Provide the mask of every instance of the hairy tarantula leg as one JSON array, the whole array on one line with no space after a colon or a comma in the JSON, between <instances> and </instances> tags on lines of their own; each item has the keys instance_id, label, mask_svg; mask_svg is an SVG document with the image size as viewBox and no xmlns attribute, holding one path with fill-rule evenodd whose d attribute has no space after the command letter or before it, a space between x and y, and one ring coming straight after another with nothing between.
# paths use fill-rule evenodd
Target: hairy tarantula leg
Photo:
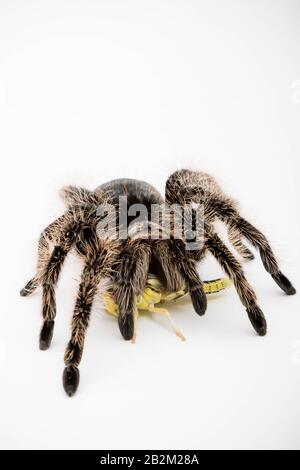
<instances>
[{"instance_id":1,"label":"hairy tarantula leg","mask_svg":"<svg viewBox=\"0 0 300 470\"><path fill-rule=\"evenodd\" d=\"M92 305L97 288L98 280L97 275L95 276L94 268L95 270L98 266L87 263L83 271L73 314L72 323L71 338L67 346L64 357L65 367L63 375L63 386L68 396L72 396L76 392L79 382L79 373L78 366L81 360L84 346L85 335L89 322Z\"/></svg>"},{"instance_id":2,"label":"hairy tarantula leg","mask_svg":"<svg viewBox=\"0 0 300 470\"><path fill-rule=\"evenodd\" d=\"M112 263L115 261L117 250L117 244L110 243L109 247L97 246L97 241L89 245L90 250L88 254L86 263L82 273L73 315L71 327L71 337L66 349L64 357L65 367L63 375L63 386L68 396L72 396L76 392L79 382L79 373L78 366L81 360L84 344L86 331L88 327L92 305L101 278L111 274Z\"/></svg>"},{"instance_id":3,"label":"hairy tarantula leg","mask_svg":"<svg viewBox=\"0 0 300 470\"><path fill-rule=\"evenodd\" d=\"M208 239L206 241L206 245L208 249L218 262L225 272L232 280L235 286L237 292L242 303L245 307L249 318L252 325L258 334L261 336L265 335L267 331L267 325L263 313L256 303L256 297L255 293L245 277L242 268L240 264L227 247L217 235L211 231L208 235Z\"/></svg>"},{"instance_id":4,"label":"hairy tarantula leg","mask_svg":"<svg viewBox=\"0 0 300 470\"><path fill-rule=\"evenodd\" d=\"M292 296L296 291L292 284L280 271L276 260L272 250L266 238L262 233L246 220L240 216L233 202L227 197L221 193L221 189L213 178L209 175L199 172L194 172L187 170L181 170L170 176L166 184L166 200L170 203L183 203L196 202L204 205L204 214L207 220L211 222L217 217L221 220L231 229L237 230L240 234L252 243L253 246L259 250L262 261L266 270L285 293Z\"/></svg>"},{"instance_id":5,"label":"hairy tarantula leg","mask_svg":"<svg viewBox=\"0 0 300 470\"><path fill-rule=\"evenodd\" d=\"M45 267L47 262L49 261L50 253L49 243L46 237L47 230L51 227L52 223L41 235L39 239L38 246L38 255L37 272L35 276L29 281L27 283L23 289L21 289L20 294L23 297L31 295L37 288L41 282L41 278L43 270Z\"/></svg>"},{"instance_id":6,"label":"hairy tarantula leg","mask_svg":"<svg viewBox=\"0 0 300 470\"><path fill-rule=\"evenodd\" d=\"M193 306L196 313L201 316L206 312L207 306L207 299L203 289L203 285L199 278L199 281L194 284L190 283L189 286L189 291Z\"/></svg>"},{"instance_id":7,"label":"hairy tarantula leg","mask_svg":"<svg viewBox=\"0 0 300 470\"><path fill-rule=\"evenodd\" d=\"M123 284L118 286L115 292L117 305L119 310L118 319L118 323L120 331L123 337L126 341L133 339L134 335L134 292L132 286L129 284Z\"/></svg>"},{"instance_id":8,"label":"hairy tarantula leg","mask_svg":"<svg viewBox=\"0 0 300 470\"><path fill-rule=\"evenodd\" d=\"M42 280L42 276L44 272L46 266L49 261L51 252L50 247L50 242L59 235L65 219L65 214L57 219L44 229L40 236L38 243L38 251L37 272L35 276L30 280L20 292L20 295L25 297L31 295L37 288L40 284Z\"/></svg>"},{"instance_id":9,"label":"hairy tarantula leg","mask_svg":"<svg viewBox=\"0 0 300 470\"><path fill-rule=\"evenodd\" d=\"M147 277L149 266L151 249L149 243L144 240L133 240L128 243L121 255L115 278L117 285L114 292L119 311L118 322L121 334L125 340L131 340L134 336L134 295L140 295L146 284Z\"/></svg>"},{"instance_id":10,"label":"hairy tarantula leg","mask_svg":"<svg viewBox=\"0 0 300 470\"><path fill-rule=\"evenodd\" d=\"M230 242L234 247L241 257L246 261L252 260L256 257L254 255L248 247L246 247L242 241L242 238L239 232L233 227L229 227L228 230L228 237Z\"/></svg>"},{"instance_id":11,"label":"hairy tarantula leg","mask_svg":"<svg viewBox=\"0 0 300 470\"><path fill-rule=\"evenodd\" d=\"M218 204L217 216L231 227L239 231L239 233L252 243L255 248L258 249L264 266L266 270L283 291L288 295L292 295L296 293L296 290L291 283L279 269L277 261L267 239L259 230L238 214L238 213L234 208Z\"/></svg>"},{"instance_id":12,"label":"hairy tarantula leg","mask_svg":"<svg viewBox=\"0 0 300 470\"><path fill-rule=\"evenodd\" d=\"M25 297L31 295L37 288L40 282L40 280L36 277L33 278L27 282L27 284L21 289L20 294L21 296Z\"/></svg>"},{"instance_id":13,"label":"hairy tarantula leg","mask_svg":"<svg viewBox=\"0 0 300 470\"><path fill-rule=\"evenodd\" d=\"M69 208L73 206L74 205L81 206L91 201L94 202L94 195L93 191L91 191L82 187L72 186L74 185L70 185L68 186L64 186L60 191L60 196Z\"/></svg>"},{"instance_id":14,"label":"hairy tarantula leg","mask_svg":"<svg viewBox=\"0 0 300 470\"><path fill-rule=\"evenodd\" d=\"M154 247L154 256L159 273L165 278L166 287L168 291L173 292L181 290L184 284L184 280L183 277L179 271L177 264L173 260L173 254L170 245L169 240L160 240Z\"/></svg>"},{"instance_id":15,"label":"hairy tarantula leg","mask_svg":"<svg viewBox=\"0 0 300 470\"><path fill-rule=\"evenodd\" d=\"M70 397L74 395L78 387L80 378L80 374L79 370L76 366L72 365L68 365L70 366L65 367L63 373L63 386L68 396Z\"/></svg>"},{"instance_id":16,"label":"hairy tarantula leg","mask_svg":"<svg viewBox=\"0 0 300 470\"><path fill-rule=\"evenodd\" d=\"M198 273L196 269L196 264L194 260L190 257L185 248L185 243L181 240L174 240L170 240L169 245L174 257L173 262L178 268L181 274L187 285L191 298L194 309L198 315L202 315L205 313L207 306L207 299L203 288L203 284Z\"/></svg>"},{"instance_id":17,"label":"hairy tarantula leg","mask_svg":"<svg viewBox=\"0 0 300 470\"><path fill-rule=\"evenodd\" d=\"M49 348L52 339L54 326L54 321L56 314L55 287L64 261L69 251L73 244L75 236L75 228L70 227L64 231L61 236L60 245L55 246L49 260L42 278L42 286L43 290L42 295L42 303L43 307L42 310L43 320L44 320L40 334L40 349L45 350Z\"/></svg>"}]
</instances>

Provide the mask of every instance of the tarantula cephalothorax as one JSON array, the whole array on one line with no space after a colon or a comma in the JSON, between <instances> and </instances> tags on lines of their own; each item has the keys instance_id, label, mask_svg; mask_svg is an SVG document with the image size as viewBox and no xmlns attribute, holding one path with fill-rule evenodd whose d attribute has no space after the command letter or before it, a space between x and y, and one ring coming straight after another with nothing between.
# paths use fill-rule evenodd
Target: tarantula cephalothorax
<instances>
[{"instance_id":1,"label":"tarantula cephalothorax","mask_svg":"<svg viewBox=\"0 0 300 470\"><path fill-rule=\"evenodd\" d=\"M56 312L55 289L63 263L69 251L73 248L84 263L72 320L71 337L66 349L64 359L66 365L63 375L63 382L66 393L70 396L75 393L79 382L79 365L83 350L85 335L89 322L92 304L100 281L104 278L111 278L114 298L119 310L118 321L122 336L128 341L134 335L134 297L142 292L146 283L148 273L156 274L169 292L179 290L184 284L189 291L194 309L200 315L204 315L207 304L202 282L195 266L208 251L212 254L232 281L253 327L259 335L266 335L266 320L258 305L255 293L244 275L241 265L214 229L214 221L218 219L227 225L229 240L244 260L253 259L253 254L243 243L244 238L258 249L265 269L284 292L290 295L296 292L289 280L281 273L271 248L265 236L239 214L235 202L224 194L214 179L205 173L181 170L172 174L166 182L165 200L153 186L141 181L126 179L115 180L100 186L94 191L70 186L62 189L62 194L67 206L66 212L43 231L39 240L37 272L21 291L22 296L30 295L40 284L42 288L42 306L43 323L40 335L40 349L45 350L50 346L53 333ZM105 207L108 215L114 207L120 223L124 209L129 215L126 220L127 227L133 221L129 210L136 204L142 204L149 210L153 204L191 206L194 214L201 205L203 217L203 243L193 250L187 250L185 241L172 236L168 238L134 237L99 237L98 224L104 220ZM120 206L120 196L127 196L125 209Z\"/></svg>"}]
</instances>

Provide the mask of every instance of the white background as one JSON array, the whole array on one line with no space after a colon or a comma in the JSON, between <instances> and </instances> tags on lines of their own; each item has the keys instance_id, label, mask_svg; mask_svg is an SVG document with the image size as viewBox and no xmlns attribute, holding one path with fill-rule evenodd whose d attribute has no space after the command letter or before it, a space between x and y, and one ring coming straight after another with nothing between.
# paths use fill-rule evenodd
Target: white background
<instances>
[{"instance_id":1,"label":"white background","mask_svg":"<svg viewBox=\"0 0 300 470\"><path fill-rule=\"evenodd\" d=\"M44 353L37 348L40 325L40 294L27 299L19 298L18 291L34 273L37 241L40 231L64 210L57 191L65 184L77 184L92 188L114 177L143 178L163 190L166 177L181 166L206 170L216 175L227 191L240 200L242 213L268 235L284 271L299 288L299 235L300 1L193 1L139 0L25 1L0 0L0 8L1 291L0 360L0 448L170 448L300 448L300 321L299 296L286 297L264 271L259 258L244 267L268 321L268 335L263 338L256 336L233 288L209 304L206 315L200 319L189 304L172 307L173 316L188 340L180 343L164 318L144 316L139 320L136 345L123 341L115 320L103 313L96 302L81 365L81 384L75 397L67 398L62 387L63 354L70 332L69 326L80 270L77 260L69 258L63 271L57 293L58 313L52 348ZM216 263L208 259L200 268L203 278L215 277L222 273Z\"/></svg>"}]
</instances>

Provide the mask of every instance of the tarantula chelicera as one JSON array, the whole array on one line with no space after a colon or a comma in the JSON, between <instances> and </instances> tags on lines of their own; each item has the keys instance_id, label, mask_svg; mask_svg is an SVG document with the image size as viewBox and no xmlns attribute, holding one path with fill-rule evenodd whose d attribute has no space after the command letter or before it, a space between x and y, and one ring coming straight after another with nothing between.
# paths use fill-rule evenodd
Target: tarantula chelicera
<instances>
[{"instance_id":1,"label":"tarantula chelicera","mask_svg":"<svg viewBox=\"0 0 300 470\"><path fill-rule=\"evenodd\" d=\"M288 296L296 292L290 281L282 274L266 237L239 214L236 203L224 194L212 176L205 173L181 169L172 174L166 182L165 200L155 188L146 182L128 179L120 179L103 184L93 191L71 186L62 189L62 194L67 206L66 212L43 231L39 239L37 273L20 292L22 296L30 295L40 284L42 288L42 308L43 322L40 334L40 349L44 350L49 347L52 339L56 312L55 289L63 263L69 251L73 248L84 263L72 320L71 337L65 352L63 382L66 393L70 396L74 394L79 384L79 365L83 350L85 335L89 322L92 304L100 281L104 278L111 279L114 298L119 310L118 319L119 328L124 339L130 340L134 332L134 297L142 293L149 273L155 274L169 291L176 291L184 284L189 291L194 309L200 316L205 313L207 303L202 281L195 267L208 251L214 256L222 268L232 281L253 327L259 335L265 335L267 328L265 317L258 305L255 293L245 276L240 263L214 230L214 222L218 219L227 225L229 241L244 260L250 260L255 256L243 243L244 238L259 251L265 269ZM159 227L159 235L164 224L164 212L162 212L154 224L149 211L154 204L160 207L189 207L192 214L192 228L195 228L196 216L201 207L201 229L202 243L195 243L192 250L187 248L187 230L182 237L174 237L175 222L169 215L171 230L170 237L130 235L128 229L134 221L135 204L142 204L147 210L147 223ZM117 236L111 236L112 208L117 216ZM104 236L103 224L109 228ZM102 227L99 235L99 223Z\"/></svg>"}]
</instances>

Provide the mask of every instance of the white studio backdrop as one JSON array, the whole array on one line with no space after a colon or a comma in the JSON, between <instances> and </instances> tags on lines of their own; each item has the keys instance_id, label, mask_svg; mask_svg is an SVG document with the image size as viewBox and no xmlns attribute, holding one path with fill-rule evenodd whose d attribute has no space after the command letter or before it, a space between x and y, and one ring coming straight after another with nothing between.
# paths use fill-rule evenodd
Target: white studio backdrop
<instances>
[{"instance_id":1,"label":"white studio backdrop","mask_svg":"<svg viewBox=\"0 0 300 470\"><path fill-rule=\"evenodd\" d=\"M300 321L299 296L285 297L264 271L258 256L244 268L258 295L270 329L266 338L256 337L233 288L209 304L206 315L200 319L188 304L175 306L172 314L188 340L181 344L164 319L144 315L139 319L136 345L122 341L116 322L95 305L81 365L81 382L76 396L69 400L61 385L64 349L68 339L80 268L76 259L68 259L57 290L58 313L53 344L48 352L39 352L40 295L23 300L17 293L34 272L37 240L41 230L64 210L57 193L64 184L76 184L91 188L116 177L142 178L163 191L165 180L172 171L184 167L205 170L215 175L226 190L241 202L242 213L268 236L284 271L299 289L299 246L300 2L296 1L182 1L20 1L0 0L0 79L1 233L0 398L0 448L19 448L149 448L299 448L300 390ZM210 258L199 267L203 278L214 278L222 272Z\"/></svg>"}]
</instances>

